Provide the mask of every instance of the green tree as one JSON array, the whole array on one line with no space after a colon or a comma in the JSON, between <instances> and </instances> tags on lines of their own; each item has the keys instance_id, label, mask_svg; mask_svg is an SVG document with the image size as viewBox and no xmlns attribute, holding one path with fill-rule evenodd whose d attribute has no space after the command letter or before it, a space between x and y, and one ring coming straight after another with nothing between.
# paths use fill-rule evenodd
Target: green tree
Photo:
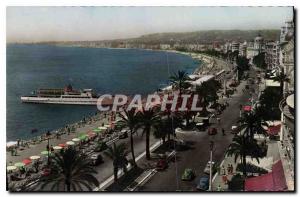
<instances>
[{"instance_id":1,"label":"green tree","mask_svg":"<svg viewBox=\"0 0 300 197\"><path fill-rule=\"evenodd\" d=\"M58 191L62 189L68 191L83 191L84 187L92 192L93 186L98 187L99 183L95 176L96 172L91 165L91 161L86 154L80 153L74 148L69 148L63 152L59 153L55 153L54 157L51 160L50 171L50 175L40 178L41 189L46 188L44 187L51 184L51 192L55 189Z\"/></svg>"},{"instance_id":2,"label":"green tree","mask_svg":"<svg viewBox=\"0 0 300 197\"><path fill-rule=\"evenodd\" d=\"M249 70L249 60L245 57L238 56L236 60L237 67L238 73L238 78L240 79L242 75L243 75L245 71Z\"/></svg>"},{"instance_id":3,"label":"green tree","mask_svg":"<svg viewBox=\"0 0 300 197\"><path fill-rule=\"evenodd\" d=\"M241 163L243 167L243 174L245 178L247 176L246 167L246 157L249 156L252 158L256 159L259 164L260 151L260 147L258 145L256 140L254 139L250 139L244 135L243 134L241 135L237 135L234 137L232 142L226 152L226 155L230 156L234 156L234 160L236 164L238 158L240 158Z\"/></svg>"},{"instance_id":4,"label":"green tree","mask_svg":"<svg viewBox=\"0 0 300 197\"><path fill-rule=\"evenodd\" d=\"M256 108L249 112L244 112L239 120L241 130L245 129L245 136L251 139L253 139L255 133L262 134L266 135L265 129L262 127L267 125L261 112L261 108L259 107Z\"/></svg>"},{"instance_id":5,"label":"green tree","mask_svg":"<svg viewBox=\"0 0 300 197\"><path fill-rule=\"evenodd\" d=\"M280 109L279 108L279 104L281 100L281 93L276 88L272 87L267 87L262 93L259 99L259 104L261 105L262 115L265 120L276 120L280 119L281 113Z\"/></svg>"},{"instance_id":6,"label":"green tree","mask_svg":"<svg viewBox=\"0 0 300 197\"><path fill-rule=\"evenodd\" d=\"M212 81L207 81L202 83L201 85L196 87L196 94L198 94L201 99L201 103L203 108L202 112L203 114L207 114L207 107L209 104L210 103L214 103L217 101L218 97L217 92L221 85L220 85L218 81L214 80L210 80Z\"/></svg>"},{"instance_id":7,"label":"green tree","mask_svg":"<svg viewBox=\"0 0 300 197\"><path fill-rule=\"evenodd\" d=\"M282 100L283 96L284 86L285 81L286 83L290 83L290 79L288 77L284 72L282 68L278 75L274 78L272 79L275 81L279 82L280 84L280 93L281 93L280 97Z\"/></svg>"},{"instance_id":8,"label":"green tree","mask_svg":"<svg viewBox=\"0 0 300 197\"><path fill-rule=\"evenodd\" d=\"M259 54L253 57L253 62L256 66L261 68L264 69L265 69L267 65L265 61L265 53L259 53Z\"/></svg>"},{"instance_id":9,"label":"green tree","mask_svg":"<svg viewBox=\"0 0 300 197\"><path fill-rule=\"evenodd\" d=\"M189 87L190 87L190 83L187 81L191 79L189 78L187 73L184 71L178 71L178 72L174 74L174 75L170 77L170 81L173 87L179 90L179 94L180 96L182 92Z\"/></svg>"},{"instance_id":10,"label":"green tree","mask_svg":"<svg viewBox=\"0 0 300 197\"><path fill-rule=\"evenodd\" d=\"M139 118L134 108L130 110L126 110L123 112L121 113L120 111L119 115L121 118L121 120L117 123L119 124L121 128L129 128L130 134L130 143L132 158L134 167L135 166L136 166L134 150L133 133L137 131L136 130L138 126L139 122Z\"/></svg>"},{"instance_id":11,"label":"green tree","mask_svg":"<svg viewBox=\"0 0 300 197\"><path fill-rule=\"evenodd\" d=\"M146 138L146 157L149 161L150 157L150 135L151 129L155 127L159 122L160 118L159 114L156 108L154 107L147 110L144 107L142 111L138 112L140 120L141 126L144 127L143 134L145 134Z\"/></svg>"},{"instance_id":12,"label":"green tree","mask_svg":"<svg viewBox=\"0 0 300 197\"><path fill-rule=\"evenodd\" d=\"M127 158L128 152L125 143L120 143L122 144L117 145L114 143L113 142L113 146L110 146L107 151L104 152L108 157L112 159L113 163L114 181L117 182L118 180L118 170L122 168L125 174L127 172L127 168L128 162Z\"/></svg>"}]
</instances>

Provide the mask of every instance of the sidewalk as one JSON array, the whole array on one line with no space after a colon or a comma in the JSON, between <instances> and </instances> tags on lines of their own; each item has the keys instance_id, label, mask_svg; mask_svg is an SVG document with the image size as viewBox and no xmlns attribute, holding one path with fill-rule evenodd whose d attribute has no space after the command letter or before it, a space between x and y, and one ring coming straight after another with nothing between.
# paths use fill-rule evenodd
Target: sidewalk
<instances>
[{"instance_id":1,"label":"sidewalk","mask_svg":"<svg viewBox=\"0 0 300 197\"><path fill-rule=\"evenodd\" d=\"M7 163L12 162L12 163L21 162L22 160L34 155L40 155L42 151L46 150L47 142L48 144L47 140L45 140L41 142L33 145L32 143L29 148L25 147L24 146L24 150L21 150L18 148L17 156L13 156L12 157L11 152L6 152L6 161ZM108 122L107 118L100 118L100 120L95 121L90 124L86 124L83 126L78 128L74 131L69 134L64 134L60 136L60 139L52 138L49 142L50 145L56 146L61 143L67 143L65 142L70 141L74 138L76 138L79 133L84 133L102 125L102 123L107 124L108 124Z\"/></svg>"}]
</instances>

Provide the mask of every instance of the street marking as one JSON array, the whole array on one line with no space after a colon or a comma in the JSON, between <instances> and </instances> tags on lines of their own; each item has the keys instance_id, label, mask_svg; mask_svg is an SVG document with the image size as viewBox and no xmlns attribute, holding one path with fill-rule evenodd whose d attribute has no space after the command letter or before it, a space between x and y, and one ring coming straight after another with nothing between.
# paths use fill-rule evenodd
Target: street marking
<instances>
[{"instance_id":1,"label":"street marking","mask_svg":"<svg viewBox=\"0 0 300 197\"><path fill-rule=\"evenodd\" d=\"M114 177L114 175L112 175L104 181L97 187L92 190L95 191L101 191L106 185L112 181L113 181ZM157 145L160 145L160 141L158 141L150 147L150 151L151 151L155 148L159 146ZM136 158L136 162L139 161L142 157L146 155L146 151L145 151L137 157ZM123 172L124 171L120 170L118 171L118 175L121 175ZM129 166L126 168L130 169L131 167L131 165L127 165Z\"/></svg>"}]
</instances>

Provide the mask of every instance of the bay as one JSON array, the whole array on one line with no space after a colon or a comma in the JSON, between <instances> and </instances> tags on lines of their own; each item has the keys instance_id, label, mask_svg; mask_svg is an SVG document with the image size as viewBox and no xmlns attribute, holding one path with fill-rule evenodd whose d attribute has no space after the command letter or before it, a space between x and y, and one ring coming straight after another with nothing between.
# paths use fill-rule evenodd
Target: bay
<instances>
[{"instance_id":1,"label":"bay","mask_svg":"<svg viewBox=\"0 0 300 197\"><path fill-rule=\"evenodd\" d=\"M70 83L75 89L92 88L97 94L114 94L119 93L132 95L133 94L147 94L153 92L163 84L167 84L169 75L180 70L184 70L190 73L200 64L190 57L185 55L161 51L156 51L132 49L113 49L95 48L67 47L48 45L20 44L7 44L6 86L7 114L7 140L26 139L44 133L48 130L52 130L57 129L66 125L80 120L85 116L93 115L97 110L96 106L53 105L47 104L26 104L21 102L20 96L30 94L31 92L40 88L62 88ZM33 128L37 129L38 133L30 134Z\"/></svg>"}]
</instances>

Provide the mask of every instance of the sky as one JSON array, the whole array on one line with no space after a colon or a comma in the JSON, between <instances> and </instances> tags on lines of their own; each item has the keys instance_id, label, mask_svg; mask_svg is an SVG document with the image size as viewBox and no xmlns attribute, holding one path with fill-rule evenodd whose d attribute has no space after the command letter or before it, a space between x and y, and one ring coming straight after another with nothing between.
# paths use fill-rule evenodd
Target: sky
<instances>
[{"instance_id":1,"label":"sky","mask_svg":"<svg viewBox=\"0 0 300 197\"><path fill-rule=\"evenodd\" d=\"M52 41L100 40L137 37L145 34L169 32L185 32L207 30L221 30L238 29L242 30L255 29L278 29L283 26L285 21L293 19L293 7L32 7L28 6L26 7L7 7L6 12L6 38L7 42L29 42Z\"/></svg>"}]
</instances>

